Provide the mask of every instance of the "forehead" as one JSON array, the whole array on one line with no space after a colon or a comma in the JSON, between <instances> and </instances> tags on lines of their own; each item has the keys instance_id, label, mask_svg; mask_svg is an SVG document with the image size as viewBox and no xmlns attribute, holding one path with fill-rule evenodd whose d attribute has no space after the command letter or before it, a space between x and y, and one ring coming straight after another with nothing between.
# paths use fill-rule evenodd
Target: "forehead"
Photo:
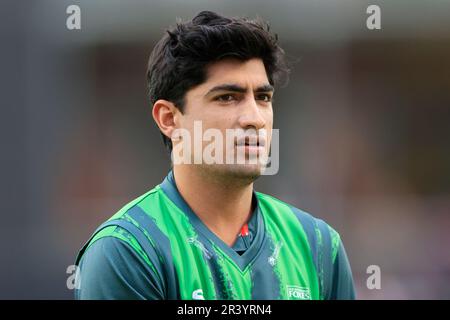
<instances>
[{"instance_id":1,"label":"forehead","mask_svg":"<svg viewBox=\"0 0 450 320\"><path fill-rule=\"evenodd\" d=\"M264 64L261 59L256 58L245 61L243 61L236 59L223 59L208 66L206 71L207 77L205 82L201 85L201 89L208 90L208 88L225 83L232 83L240 85L244 87L258 87L269 83Z\"/></svg>"}]
</instances>

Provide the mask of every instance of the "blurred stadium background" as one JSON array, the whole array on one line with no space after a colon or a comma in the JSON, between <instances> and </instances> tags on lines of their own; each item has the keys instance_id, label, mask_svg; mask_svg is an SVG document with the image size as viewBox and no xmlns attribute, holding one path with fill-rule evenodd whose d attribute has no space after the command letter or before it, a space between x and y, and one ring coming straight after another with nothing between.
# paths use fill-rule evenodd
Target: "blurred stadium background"
<instances>
[{"instance_id":1,"label":"blurred stadium background","mask_svg":"<svg viewBox=\"0 0 450 320\"><path fill-rule=\"evenodd\" d=\"M212 10L230 16L260 16L269 21L294 65L289 85L275 94L275 128L280 128L280 171L276 176L260 178L257 189L272 194L329 222L342 235L352 266L359 299L450 299L450 34L450 1L328 1L324 0L256 1L117 1L52 1L2 1L0 11L2 116L1 197L0 250L0 299L71 299L73 294L66 286L66 268L73 263L78 250L94 229L126 203L159 183L170 167L158 131L152 120L146 96L145 70L149 53L168 25L174 25L176 17L187 20L202 10ZM66 27L66 7L75 3L81 7L81 30L69 31ZM366 9L369 4L380 5L382 29L373 31L366 29ZM381 266L381 290L368 290L366 268L370 265Z\"/></svg>"}]
</instances>

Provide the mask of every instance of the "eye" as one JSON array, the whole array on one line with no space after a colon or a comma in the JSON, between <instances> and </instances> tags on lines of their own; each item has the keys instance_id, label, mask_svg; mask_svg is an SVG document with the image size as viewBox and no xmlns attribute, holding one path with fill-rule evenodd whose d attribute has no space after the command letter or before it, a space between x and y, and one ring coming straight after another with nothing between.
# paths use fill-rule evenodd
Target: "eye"
<instances>
[{"instance_id":1,"label":"eye","mask_svg":"<svg viewBox=\"0 0 450 320\"><path fill-rule=\"evenodd\" d=\"M229 102L235 100L235 97L233 95L229 94L226 94L219 96L214 99L221 102Z\"/></svg>"},{"instance_id":2,"label":"eye","mask_svg":"<svg viewBox=\"0 0 450 320\"><path fill-rule=\"evenodd\" d=\"M257 100L262 100L264 102L271 102L272 100L272 96L269 94L259 94L257 98L259 99Z\"/></svg>"}]
</instances>

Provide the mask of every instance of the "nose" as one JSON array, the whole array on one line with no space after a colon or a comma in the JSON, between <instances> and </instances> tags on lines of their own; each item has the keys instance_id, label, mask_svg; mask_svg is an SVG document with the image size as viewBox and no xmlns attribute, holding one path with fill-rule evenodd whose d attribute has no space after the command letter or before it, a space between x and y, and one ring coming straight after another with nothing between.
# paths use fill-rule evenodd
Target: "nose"
<instances>
[{"instance_id":1,"label":"nose","mask_svg":"<svg viewBox=\"0 0 450 320\"><path fill-rule=\"evenodd\" d=\"M252 95L242 106L242 112L239 118L239 123L241 128L245 129L254 128L257 130L264 128L266 124L266 121L262 114L263 113L260 108Z\"/></svg>"}]
</instances>

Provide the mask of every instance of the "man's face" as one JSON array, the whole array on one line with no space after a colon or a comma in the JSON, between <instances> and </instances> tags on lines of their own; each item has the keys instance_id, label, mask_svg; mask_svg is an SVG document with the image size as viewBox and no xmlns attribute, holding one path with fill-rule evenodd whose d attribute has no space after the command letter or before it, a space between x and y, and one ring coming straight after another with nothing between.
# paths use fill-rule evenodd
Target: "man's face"
<instances>
[{"instance_id":1,"label":"man's face","mask_svg":"<svg viewBox=\"0 0 450 320\"><path fill-rule=\"evenodd\" d=\"M270 147L273 118L272 100L273 88L269 83L262 59L252 59L244 62L236 59L225 59L210 65L207 69L207 81L193 88L186 93L184 110L179 119L179 127L188 130L192 138L198 131L194 132L195 121L197 126L201 123L202 133L206 132L210 129L217 129L216 132L220 132L223 138L222 145L215 143L215 147L222 148L222 163L205 163L204 158L201 164L192 164L206 172L224 177L233 177L252 181L261 175L263 164L259 161L255 161L263 156L267 156ZM246 163L225 163L227 156L234 155L244 156ZM202 150L207 151L206 148L216 139L211 137L211 141L202 141ZM230 137L226 136L232 132L236 138ZM194 153L194 145L191 152ZM218 156L215 152L211 154Z\"/></svg>"}]
</instances>

